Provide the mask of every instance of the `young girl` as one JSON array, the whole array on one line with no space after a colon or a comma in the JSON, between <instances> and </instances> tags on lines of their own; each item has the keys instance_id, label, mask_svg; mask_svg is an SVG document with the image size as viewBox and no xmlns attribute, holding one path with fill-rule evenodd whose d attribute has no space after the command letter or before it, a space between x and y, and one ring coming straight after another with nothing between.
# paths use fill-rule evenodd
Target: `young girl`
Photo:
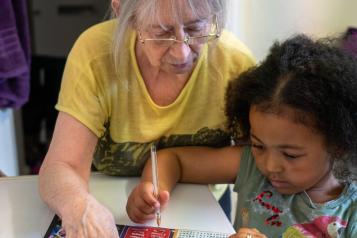
<instances>
[{"instance_id":1,"label":"young girl","mask_svg":"<svg viewBox=\"0 0 357 238\"><path fill-rule=\"evenodd\" d=\"M202 183L235 183L235 189L238 193L238 200L235 227L238 232L233 237L357 237L357 187L353 173L356 165L357 143L357 62L329 42L314 41L303 35L299 35L272 47L269 55L259 66L250 70L237 79L231 82L227 92L226 113L230 128L240 140L247 141L246 146L237 146L221 148L186 147L161 150L158 154L158 164L160 191L158 200L153 195L150 163L146 163L141 182L133 191L128 200L127 211L130 218L135 222L143 222L154 217L154 207L168 205L169 193L177 182Z\"/></svg>"}]
</instances>

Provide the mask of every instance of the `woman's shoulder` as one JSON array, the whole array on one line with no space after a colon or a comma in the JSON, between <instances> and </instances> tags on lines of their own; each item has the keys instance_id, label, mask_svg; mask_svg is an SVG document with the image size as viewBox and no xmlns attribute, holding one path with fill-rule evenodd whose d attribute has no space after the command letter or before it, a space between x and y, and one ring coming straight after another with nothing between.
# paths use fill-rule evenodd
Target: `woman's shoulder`
<instances>
[{"instance_id":1,"label":"woman's shoulder","mask_svg":"<svg viewBox=\"0 0 357 238\"><path fill-rule=\"evenodd\" d=\"M113 19L98 23L92 26L87 29L80 35L79 39L84 38L96 38L98 37L112 39L113 35L117 25L117 21L116 19Z\"/></svg>"},{"instance_id":2,"label":"woman's shoulder","mask_svg":"<svg viewBox=\"0 0 357 238\"><path fill-rule=\"evenodd\" d=\"M209 53L212 57L208 57L213 61L217 62L211 62L217 65L224 67L233 68L228 71L243 71L252 66L255 65L255 59L253 55L246 45L241 41L232 33L227 30L223 30L221 35L219 39L215 43L210 46Z\"/></svg>"},{"instance_id":3,"label":"woman's shoulder","mask_svg":"<svg viewBox=\"0 0 357 238\"><path fill-rule=\"evenodd\" d=\"M92 26L87 29L79 36L74 45L71 51L71 54L75 54L75 53L88 55L105 54L110 53L112 48L112 41L114 34L116 28L117 22L116 20L109 20L97 24Z\"/></svg>"},{"instance_id":4,"label":"woman's shoulder","mask_svg":"<svg viewBox=\"0 0 357 238\"><path fill-rule=\"evenodd\" d=\"M222 32L220 37L218 41L220 46L225 48L242 51L243 52L247 54L251 54L250 50L248 48L235 34L230 31L226 29L225 28Z\"/></svg>"},{"instance_id":5,"label":"woman's shoulder","mask_svg":"<svg viewBox=\"0 0 357 238\"><path fill-rule=\"evenodd\" d=\"M253 54L251 52L247 46L231 32L225 29L222 32L217 44L218 48L221 49L228 55L240 54L250 58L254 60Z\"/></svg>"}]
</instances>

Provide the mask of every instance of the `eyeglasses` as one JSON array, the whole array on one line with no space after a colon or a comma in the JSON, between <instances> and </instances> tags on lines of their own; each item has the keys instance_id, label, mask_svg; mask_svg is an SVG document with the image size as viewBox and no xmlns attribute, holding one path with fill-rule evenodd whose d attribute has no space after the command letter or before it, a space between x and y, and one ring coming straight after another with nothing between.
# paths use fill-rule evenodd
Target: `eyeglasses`
<instances>
[{"instance_id":1,"label":"eyeglasses","mask_svg":"<svg viewBox=\"0 0 357 238\"><path fill-rule=\"evenodd\" d=\"M220 34L218 26L218 21L216 16L214 16L214 20L211 21L210 25L203 30L199 30L190 36L188 33L185 33L184 38L183 40L177 40L176 36L171 36L167 38L143 38L140 30L138 32L139 39L142 44L148 43L151 43L153 46L165 48L164 47L170 48L173 44L178 43L184 43L188 45L201 45L218 38L220 37ZM205 34L202 31L209 32Z\"/></svg>"}]
</instances>

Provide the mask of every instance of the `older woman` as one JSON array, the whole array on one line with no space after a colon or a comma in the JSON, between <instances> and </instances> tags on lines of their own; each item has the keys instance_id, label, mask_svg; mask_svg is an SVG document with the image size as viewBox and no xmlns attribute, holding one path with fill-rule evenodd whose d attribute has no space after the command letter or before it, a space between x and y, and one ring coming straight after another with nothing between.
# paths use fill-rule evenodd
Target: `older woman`
<instances>
[{"instance_id":1,"label":"older woman","mask_svg":"<svg viewBox=\"0 0 357 238\"><path fill-rule=\"evenodd\" d=\"M224 0L113 0L118 17L92 27L83 33L76 42L68 58L61 87L57 108L59 113L52 141L40 172L40 192L43 199L62 219L63 225L69 237L117 237L113 217L109 211L95 200L88 190L88 183L92 162L98 170L106 174L127 176L140 174L148 155L150 145L154 143L160 148L188 145L223 146L229 143L229 135L224 129L224 92L228 81L254 64L253 59L244 45L230 34L222 29L225 16Z\"/></svg>"}]
</instances>

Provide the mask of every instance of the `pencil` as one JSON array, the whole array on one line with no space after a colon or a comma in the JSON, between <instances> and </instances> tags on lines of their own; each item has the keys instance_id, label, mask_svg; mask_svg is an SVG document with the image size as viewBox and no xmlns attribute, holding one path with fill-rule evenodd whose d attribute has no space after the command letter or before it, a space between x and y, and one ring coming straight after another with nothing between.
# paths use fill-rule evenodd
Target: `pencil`
<instances>
[{"instance_id":1,"label":"pencil","mask_svg":"<svg viewBox=\"0 0 357 238\"><path fill-rule=\"evenodd\" d=\"M159 189L158 180L158 176L157 163L157 159L156 148L154 144L151 147L151 152L152 178L154 190L154 194L158 200L158 187ZM161 213L160 208L155 208L155 211L156 221L159 228L161 221Z\"/></svg>"}]
</instances>

